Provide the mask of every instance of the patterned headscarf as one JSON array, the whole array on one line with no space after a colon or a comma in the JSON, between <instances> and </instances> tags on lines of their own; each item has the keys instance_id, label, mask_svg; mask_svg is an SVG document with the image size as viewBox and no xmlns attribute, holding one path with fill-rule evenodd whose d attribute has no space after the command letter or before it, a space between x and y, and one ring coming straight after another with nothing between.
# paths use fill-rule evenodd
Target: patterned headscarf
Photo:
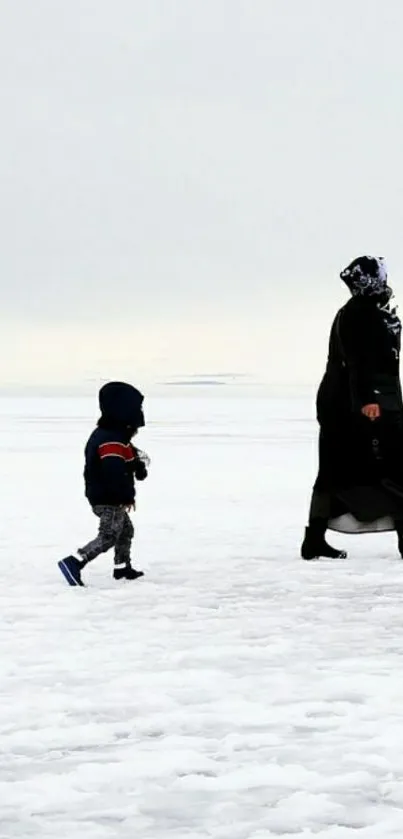
<instances>
[{"instance_id":1,"label":"patterned headscarf","mask_svg":"<svg viewBox=\"0 0 403 839\"><path fill-rule=\"evenodd\" d=\"M398 359L400 348L401 322L396 308L391 308L390 301L393 296L393 291L387 283L387 270L383 257L362 256L356 259L345 269L341 272L340 276L347 285L354 297L371 298L381 313L383 321L388 331L392 336L393 344L392 351Z\"/></svg>"},{"instance_id":2,"label":"patterned headscarf","mask_svg":"<svg viewBox=\"0 0 403 839\"><path fill-rule=\"evenodd\" d=\"M340 277L347 285L353 296L374 296L383 295L388 292L387 279L387 269L383 257L362 256L354 260L341 272Z\"/></svg>"}]
</instances>

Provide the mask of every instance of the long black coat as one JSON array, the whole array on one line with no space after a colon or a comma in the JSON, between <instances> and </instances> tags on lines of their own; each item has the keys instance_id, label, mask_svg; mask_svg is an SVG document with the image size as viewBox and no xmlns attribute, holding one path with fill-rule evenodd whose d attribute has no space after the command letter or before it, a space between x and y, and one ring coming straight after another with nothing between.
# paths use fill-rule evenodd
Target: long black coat
<instances>
[{"instance_id":1,"label":"long black coat","mask_svg":"<svg viewBox=\"0 0 403 839\"><path fill-rule=\"evenodd\" d=\"M397 521L403 521L403 406L399 372L400 340L400 322L395 315L377 305L374 298L353 297L337 314L331 330L327 367L317 395L317 416L320 427L319 450L319 470L312 499L311 516L319 515L328 519L330 528L351 532L384 530L394 528ZM381 419L372 422L362 415L362 407L377 402L381 409Z\"/></svg>"}]
</instances>

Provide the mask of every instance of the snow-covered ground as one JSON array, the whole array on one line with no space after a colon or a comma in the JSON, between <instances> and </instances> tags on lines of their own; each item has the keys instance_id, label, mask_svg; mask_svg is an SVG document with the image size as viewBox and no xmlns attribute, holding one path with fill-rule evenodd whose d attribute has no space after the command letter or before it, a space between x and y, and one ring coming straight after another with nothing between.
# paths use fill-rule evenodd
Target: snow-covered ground
<instances>
[{"instance_id":1,"label":"snow-covered ground","mask_svg":"<svg viewBox=\"0 0 403 839\"><path fill-rule=\"evenodd\" d=\"M18 839L259 839L318 836L327 839L403 839L403 565L397 558L393 534L361 537L333 536L334 545L347 545L351 558L342 562L303 563L297 556L315 466L315 430L310 399L227 398L217 395L162 398L148 401L149 426L137 441L153 457L149 481L138 489L136 564L147 572L144 581L115 584L111 578L111 557L102 557L88 569L86 589L68 589L55 561L95 533L96 522L82 495L82 447L96 415L92 399L3 399L0 403L1 491L0 642L0 837Z\"/></svg>"}]
</instances>

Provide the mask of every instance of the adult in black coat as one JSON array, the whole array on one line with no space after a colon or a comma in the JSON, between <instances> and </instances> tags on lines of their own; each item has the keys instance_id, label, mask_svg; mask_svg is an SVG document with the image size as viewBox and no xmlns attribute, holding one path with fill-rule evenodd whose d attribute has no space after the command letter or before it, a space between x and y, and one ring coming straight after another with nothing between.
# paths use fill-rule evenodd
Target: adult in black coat
<instances>
[{"instance_id":1,"label":"adult in black coat","mask_svg":"<svg viewBox=\"0 0 403 839\"><path fill-rule=\"evenodd\" d=\"M301 549L302 558L311 559L321 556L337 558L347 555L331 547L325 540L326 528L347 533L356 533L397 530L400 554L403 558L403 406L399 370L401 323L390 303L393 293L387 282L387 272L383 259L365 256L354 260L340 275L351 291L351 298L337 314L331 330L327 366L317 396L317 418L320 426L319 445L319 471L314 485L310 509L309 522Z\"/></svg>"}]
</instances>

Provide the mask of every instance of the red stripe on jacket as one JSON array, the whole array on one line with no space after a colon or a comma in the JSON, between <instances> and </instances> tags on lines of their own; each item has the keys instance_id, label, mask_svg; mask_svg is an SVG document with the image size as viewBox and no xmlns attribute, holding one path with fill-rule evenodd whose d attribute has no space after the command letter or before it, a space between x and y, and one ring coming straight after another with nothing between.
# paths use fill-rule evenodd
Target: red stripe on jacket
<instances>
[{"instance_id":1,"label":"red stripe on jacket","mask_svg":"<svg viewBox=\"0 0 403 839\"><path fill-rule=\"evenodd\" d=\"M119 457L126 461L133 461L135 458L133 447L129 444L124 444L120 442L109 442L100 445L98 450L101 460L107 457L114 456Z\"/></svg>"}]
</instances>

